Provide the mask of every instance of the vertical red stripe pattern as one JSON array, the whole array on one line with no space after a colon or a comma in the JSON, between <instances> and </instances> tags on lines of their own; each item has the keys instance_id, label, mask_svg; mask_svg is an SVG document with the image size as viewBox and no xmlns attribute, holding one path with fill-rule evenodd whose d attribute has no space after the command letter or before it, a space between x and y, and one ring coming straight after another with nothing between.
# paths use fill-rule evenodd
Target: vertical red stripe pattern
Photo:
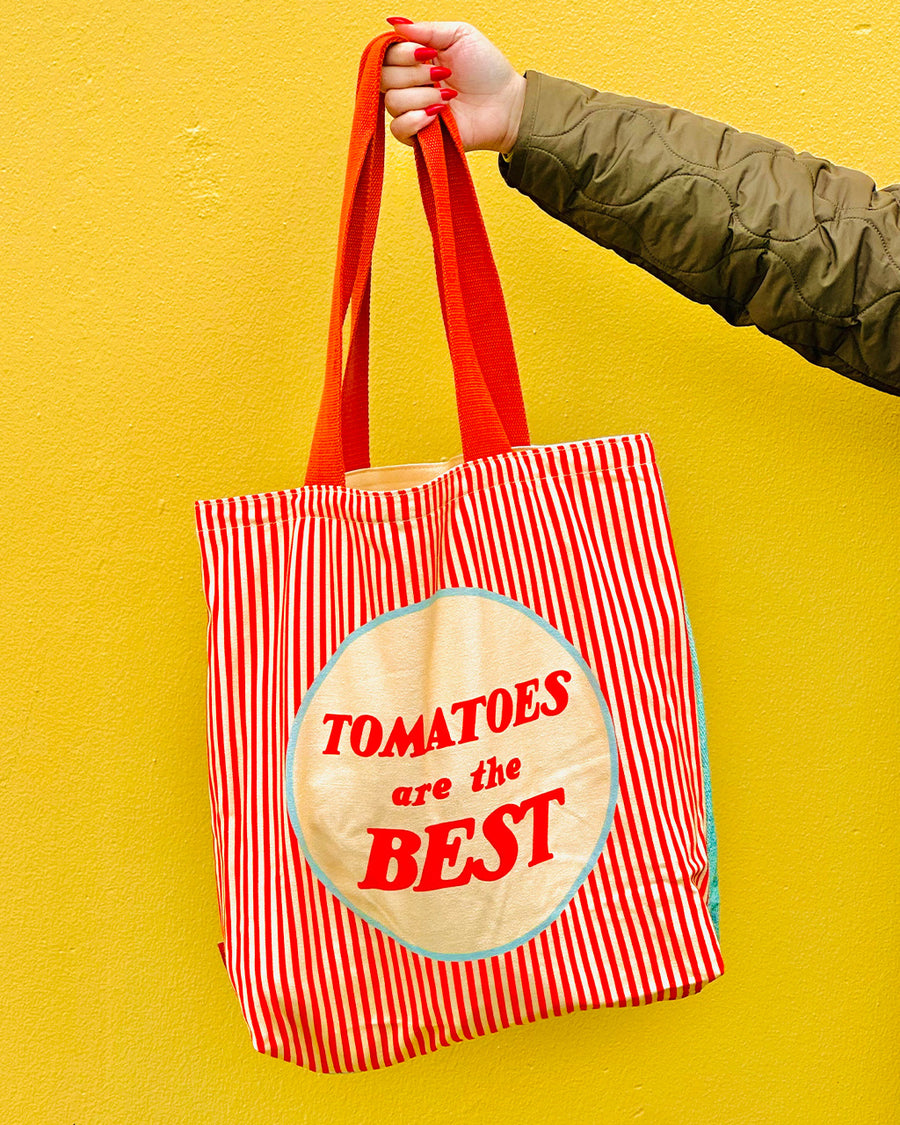
<instances>
[{"instance_id":1,"label":"vertical red stripe pattern","mask_svg":"<svg viewBox=\"0 0 900 1125\"><path fill-rule=\"evenodd\" d=\"M198 502L196 512L208 611L208 760L215 863L226 966L257 1050L323 1073L378 1069L474 1036L576 1009L635 1004L691 994L722 973L721 954L706 906L707 872L705 815L695 695L684 607L663 494L650 440L643 434L560 445L528 447L455 467L425 485L389 493L319 485L273 494ZM478 586L520 602L559 630L593 668L609 706L619 752L619 796L612 829L594 870L556 920L522 947L472 962L441 961L415 953L358 917L314 878L290 826L285 789L285 759L291 722L313 680L347 635L380 614L423 600L440 589Z\"/></svg>"}]
</instances>

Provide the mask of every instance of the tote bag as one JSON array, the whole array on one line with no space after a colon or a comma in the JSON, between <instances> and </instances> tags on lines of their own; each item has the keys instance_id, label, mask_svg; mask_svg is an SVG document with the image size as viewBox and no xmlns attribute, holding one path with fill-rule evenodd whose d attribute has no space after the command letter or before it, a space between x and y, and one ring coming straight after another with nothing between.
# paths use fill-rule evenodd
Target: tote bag
<instances>
[{"instance_id":1,"label":"tote bag","mask_svg":"<svg viewBox=\"0 0 900 1125\"><path fill-rule=\"evenodd\" d=\"M453 369L463 454L448 464L371 468L368 451L368 325L372 254L384 165L384 115L377 88L390 32L370 43L361 62L339 242L325 384L303 488L197 503L197 518L208 612L208 752L223 959L258 1051L328 1073L379 1068L515 1024L593 1007L635 1004L694 993L723 970L711 912L711 835L696 670L660 480L650 439L642 434L547 445L531 445L504 303L456 126L449 114L420 133L416 157ZM350 339L345 362L341 328L350 310Z\"/></svg>"}]
</instances>

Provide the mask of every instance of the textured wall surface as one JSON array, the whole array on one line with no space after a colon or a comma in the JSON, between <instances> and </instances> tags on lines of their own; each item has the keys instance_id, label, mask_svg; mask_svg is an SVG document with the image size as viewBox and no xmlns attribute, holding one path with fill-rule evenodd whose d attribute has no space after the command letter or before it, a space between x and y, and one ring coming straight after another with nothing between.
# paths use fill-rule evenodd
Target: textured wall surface
<instances>
[{"instance_id":1,"label":"textured wall surface","mask_svg":"<svg viewBox=\"0 0 900 1125\"><path fill-rule=\"evenodd\" d=\"M721 860L725 977L695 999L641 1009L577 1014L454 1048L381 1074L324 1079L254 1054L220 961L205 764L205 624L192 500L300 484L323 370L326 318L353 85L359 50L393 12L369 4L107 0L97 5L53 0L0 12L4 88L0 103L0 323L4 397L0 470L7 514L2 566L2 835L3 1120L12 1123L313 1123L325 1125L551 1122L883 1123L898 1121L898 762L900 758L899 401L816 368L751 329L735 329L556 223L503 184L488 153L471 161L507 297L536 442L648 430L657 446L705 685ZM697 111L865 170L880 184L899 180L893 100L899 42L891 12L841 1L811 6L798 0L584 7L508 2L402 15L467 18L492 36L516 64ZM392 143L374 301L375 454L382 463L449 456L457 447L447 361L409 150Z\"/></svg>"}]
</instances>

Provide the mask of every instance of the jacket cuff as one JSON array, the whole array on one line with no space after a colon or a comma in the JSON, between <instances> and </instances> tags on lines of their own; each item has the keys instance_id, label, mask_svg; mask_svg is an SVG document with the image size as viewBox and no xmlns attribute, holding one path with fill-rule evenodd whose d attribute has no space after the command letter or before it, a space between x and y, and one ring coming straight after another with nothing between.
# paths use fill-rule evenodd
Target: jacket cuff
<instances>
[{"instance_id":1,"label":"jacket cuff","mask_svg":"<svg viewBox=\"0 0 900 1125\"><path fill-rule=\"evenodd\" d=\"M558 217L566 206L572 185L571 176L560 175L560 168L573 164L572 137L580 137L588 110L599 108L613 109L620 115L624 111L648 107L661 108L645 101L609 92L601 92L573 81L529 70L525 72L526 86L522 117L516 141L507 158L501 156L499 162L500 172L507 184L533 199L543 209ZM592 131L590 161L594 169L605 169L615 151L617 132L614 128ZM604 115L608 121L615 115Z\"/></svg>"},{"instance_id":2,"label":"jacket cuff","mask_svg":"<svg viewBox=\"0 0 900 1125\"><path fill-rule=\"evenodd\" d=\"M528 157L528 147L533 133L540 95L542 79L546 76L537 71L525 71L526 87L522 116L516 141L510 153L506 155L500 154L499 165L501 174L508 185L513 188L518 188L523 178Z\"/></svg>"}]
</instances>

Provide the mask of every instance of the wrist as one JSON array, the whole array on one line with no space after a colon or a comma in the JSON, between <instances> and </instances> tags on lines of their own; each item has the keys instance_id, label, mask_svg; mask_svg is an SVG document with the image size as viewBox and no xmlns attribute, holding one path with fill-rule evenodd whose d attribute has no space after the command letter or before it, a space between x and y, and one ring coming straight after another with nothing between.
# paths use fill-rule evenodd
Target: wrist
<instances>
[{"instance_id":1,"label":"wrist","mask_svg":"<svg viewBox=\"0 0 900 1125\"><path fill-rule=\"evenodd\" d=\"M526 85L526 77L516 74L511 84L509 95L509 108L507 129L498 147L500 154L507 157L516 143L519 131L524 106Z\"/></svg>"}]
</instances>

